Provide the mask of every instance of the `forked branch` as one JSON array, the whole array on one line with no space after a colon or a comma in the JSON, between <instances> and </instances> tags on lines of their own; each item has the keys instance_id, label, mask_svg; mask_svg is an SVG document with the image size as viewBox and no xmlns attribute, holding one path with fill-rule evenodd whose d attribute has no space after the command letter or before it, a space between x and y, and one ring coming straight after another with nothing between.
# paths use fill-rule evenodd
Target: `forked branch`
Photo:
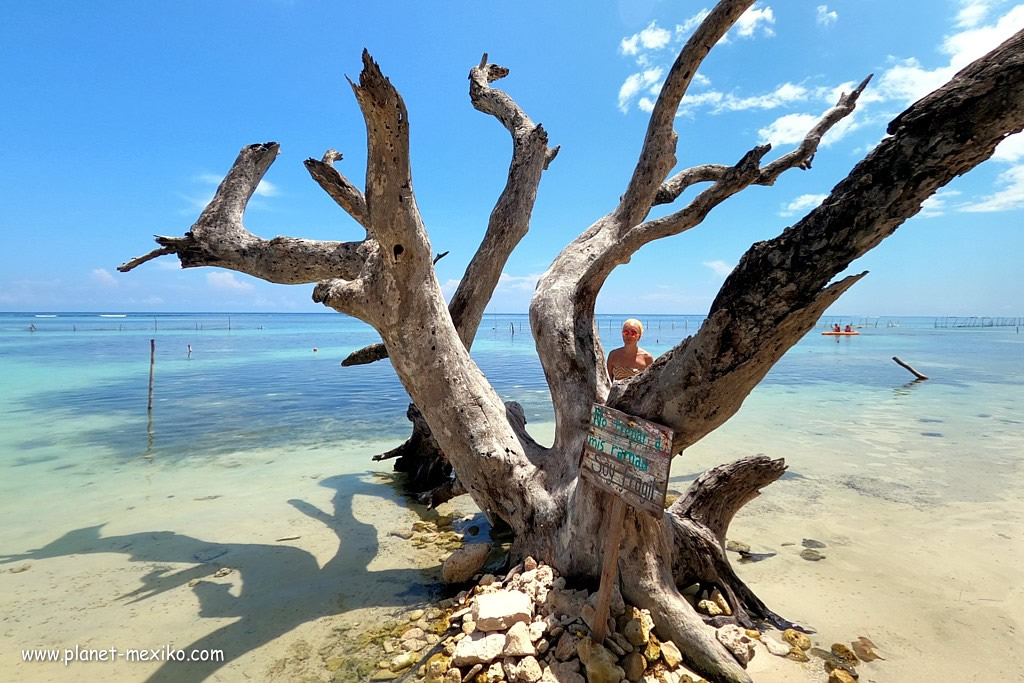
<instances>
[{"instance_id":1,"label":"forked branch","mask_svg":"<svg viewBox=\"0 0 1024 683\"><path fill-rule=\"evenodd\" d=\"M852 92L842 94L836 105L827 111L805 136L798 147L762 168L757 176L751 183L757 185L772 185L784 171L794 168L809 170L820 141L831 128L855 109L857 100L873 76L869 75ZM682 170L664 182L658 191L655 200L655 205L670 203L676 200L683 191L695 184L703 182L721 181L730 170L730 166L706 164Z\"/></svg>"},{"instance_id":2,"label":"forked branch","mask_svg":"<svg viewBox=\"0 0 1024 683\"><path fill-rule=\"evenodd\" d=\"M359 274L372 245L361 242L320 241L279 236L269 240L254 236L241 224L246 204L278 154L279 145L274 142L246 146L242 149L211 201L184 237L155 236L160 248L122 264L117 270L126 272L158 256L176 254L183 267L217 266L244 273L271 282L285 284L313 283L328 278L355 279Z\"/></svg>"}]
</instances>

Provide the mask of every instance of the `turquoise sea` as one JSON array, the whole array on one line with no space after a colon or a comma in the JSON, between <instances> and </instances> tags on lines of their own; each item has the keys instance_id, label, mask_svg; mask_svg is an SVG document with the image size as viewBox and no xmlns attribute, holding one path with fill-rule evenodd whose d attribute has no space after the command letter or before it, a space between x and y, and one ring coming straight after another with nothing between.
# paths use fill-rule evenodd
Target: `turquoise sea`
<instances>
[{"instance_id":1,"label":"turquoise sea","mask_svg":"<svg viewBox=\"0 0 1024 683\"><path fill-rule=\"evenodd\" d=\"M335 619L359 624L438 597L437 556L414 553L389 534L426 514L401 497L386 476L389 463L373 463L369 456L395 446L408 434L407 399L388 362L345 369L338 364L348 353L378 340L371 327L339 314L153 314L149 313L0 313L0 584L0 671L12 665L20 680L76 680L88 670L19 662L18 649L137 638L234 647L226 665L176 670L181 680L262 680L299 638L314 644ZM905 677L979 624L998 624L999 633L1012 633L1024 605L1024 508L1024 337L1009 319L827 317L780 361L731 421L674 461L672 487L679 490L707 467L754 452L788 459L790 470L738 516L732 532L776 556L739 570L778 612L841 638L868 634L890 656L869 681L924 680ZM472 354L503 399L520 401L540 439L550 435L552 411L525 315L486 314ZM648 316L642 346L657 356L699 327L703 316ZM964 675L1023 664L1019 651L994 635L950 670ZM113 680L174 680L166 666L116 669ZM805 536L826 542L828 559L812 564L796 555ZM622 315L598 317L606 350L618 345ZM206 569L220 548L216 566L236 567L236 579L213 580ZM856 337L821 336L833 321L858 327ZM151 338L155 343L153 412L147 412ZM891 360L896 355L932 378L920 383Z\"/></svg>"}]
</instances>

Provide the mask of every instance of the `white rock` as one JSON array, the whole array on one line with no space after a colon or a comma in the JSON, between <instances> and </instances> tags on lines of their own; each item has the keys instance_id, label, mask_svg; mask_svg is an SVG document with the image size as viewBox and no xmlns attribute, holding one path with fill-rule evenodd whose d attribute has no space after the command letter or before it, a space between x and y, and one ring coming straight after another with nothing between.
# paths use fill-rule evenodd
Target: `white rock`
<instances>
[{"instance_id":1,"label":"white rock","mask_svg":"<svg viewBox=\"0 0 1024 683\"><path fill-rule=\"evenodd\" d=\"M442 568L442 579L448 583L461 583L469 580L485 565L492 544L486 543L470 543L463 546L454 552L444 562Z\"/></svg>"},{"instance_id":2,"label":"white rock","mask_svg":"<svg viewBox=\"0 0 1024 683\"><path fill-rule=\"evenodd\" d=\"M543 636L547 629L547 622L543 621L534 621L529 626L529 636L531 641L535 642Z\"/></svg>"},{"instance_id":3,"label":"white rock","mask_svg":"<svg viewBox=\"0 0 1024 683\"><path fill-rule=\"evenodd\" d=\"M772 637L765 633L762 635L761 639L769 653L776 656L785 657L789 655L792 649L791 645L787 643L783 643L776 640Z\"/></svg>"},{"instance_id":4,"label":"white rock","mask_svg":"<svg viewBox=\"0 0 1024 683\"><path fill-rule=\"evenodd\" d=\"M717 638L726 648L730 650L741 664L745 666L753 657L755 653L755 648L752 639L747 636L744 630L738 626L730 624L717 629L716 634Z\"/></svg>"},{"instance_id":5,"label":"white rock","mask_svg":"<svg viewBox=\"0 0 1024 683\"><path fill-rule=\"evenodd\" d=\"M539 663L535 657L527 656L518 662L518 668L515 678L511 679L516 683L535 683L541 679L542 671Z\"/></svg>"},{"instance_id":6,"label":"white rock","mask_svg":"<svg viewBox=\"0 0 1024 683\"><path fill-rule=\"evenodd\" d=\"M507 657L520 657L537 654L536 648L530 638L529 626L525 623L521 622L517 622L510 627L507 633L507 639L502 654Z\"/></svg>"},{"instance_id":7,"label":"white rock","mask_svg":"<svg viewBox=\"0 0 1024 683\"><path fill-rule=\"evenodd\" d=\"M491 594L481 595L476 598L473 609L473 619L476 623L477 630L485 631L505 630L518 622L530 623L533 615L533 604L528 595L518 591L504 591Z\"/></svg>"},{"instance_id":8,"label":"white rock","mask_svg":"<svg viewBox=\"0 0 1024 683\"><path fill-rule=\"evenodd\" d=\"M506 637L504 633L486 633L476 632L459 641L452 661L453 665L459 667L477 664L489 664L500 656L505 645Z\"/></svg>"}]
</instances>

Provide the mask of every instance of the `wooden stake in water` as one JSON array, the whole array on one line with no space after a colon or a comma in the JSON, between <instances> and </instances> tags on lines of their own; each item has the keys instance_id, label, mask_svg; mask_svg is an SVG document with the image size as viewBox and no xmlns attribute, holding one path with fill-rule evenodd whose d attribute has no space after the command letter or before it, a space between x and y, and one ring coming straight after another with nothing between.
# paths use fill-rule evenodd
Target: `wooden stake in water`
<instances>
[{"instance_id":1,"label":"wooden stake in water","mask_svg":"<svg viewBox=\"0 0 1024 683\"><path fill-rule=\"evenodd\" d=\"M154 372L155 358L155 339L150 339L151 353L149 379L148 406L148 411L151 412L153 407Z\"/></svg>"}]
</instances>

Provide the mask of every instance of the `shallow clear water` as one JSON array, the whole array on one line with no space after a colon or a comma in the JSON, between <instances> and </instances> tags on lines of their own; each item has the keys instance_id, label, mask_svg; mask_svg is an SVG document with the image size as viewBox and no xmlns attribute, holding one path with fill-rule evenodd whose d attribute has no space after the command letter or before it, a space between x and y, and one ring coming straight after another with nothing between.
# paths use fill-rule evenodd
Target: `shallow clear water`
<instances>
[{"instance_id":1,"label":"shallow clear water","mask_svg":"<svg viewBox=\"0 0 1024 683\"><path fill-rule=\"evenodd\" d=\"M289 497L305 497L373 525L355 557L362 563L384 562L389 571L402 562L399 546L388 551L379 537L410 522L407 504L385 484L363 476L367 469L385 470L388 463L370 464L369 455L397 444L408 434L407 397L387 361L345 369L338 364L350 352L378 340L371 327L338 314L128 314L118 318L78 313L47 317L0 313L0 506L8 521L0 529L0 559L111 522L93 551L80 543L66 552L109 552L109 530L191 533L193 526L222 543L235 533L210 523L256 529L282 518L280 510L307 510ZM671 488L682 489L707 466L759 452L788 459L789 472L736 523L773 539L778 529L760 524L767 514L812 525L838 539L855 538L866 551L870 538L841 525L854 518L865 528L877 522L871 514L908 514L896 525L909 537L940 538L928 521L950 509L970 520L974 534L1000 528L1003 539L1021 540L999 524L1015 518L1017 507L986 517L985 511L1020 498L1024 425L1024 338L1015 327L936 327L949 321L915 318L852 319L861 335L835 338L819 334L833 322L828 318L786 354L728 423L674 461ZM502 397L523 403L530 423L550 431L551 406L524 315L486 315L473 348L474 358ZM268 499L265 519L235 520L227 508L213 517L195 512L205 493L245 492L239 504L260 497L259 484L273 489L280 500ZM701 316L642 316L646 329L641 345L657 356L699 328ZM361 592L404 593L409 604L424 598L382 574L359 573ZM622 316L598 316L605 351L618 345ZM775 559L778 575L764 576L766 590L807 567ZM160 505L160 527L147 520L132 528L124 515ZM156 344L153 420L146 411L151 338ZM933 379L918 383L890 357L897 355ZM925 565L910 559L889 569L913 578ZM827 573L843 565L819 565L824 595L836 594ZM328 481L347 490L291 494ZM962 569L974 587L993 578ZM287 578L274 573L263 578L268 591ZM846 571L867 571L874 559L859 567L851 558ZM398 605L403 600L390 594L376 602ZM786 616L821 620L819 611ZM846 501L839 517L830 506L834 500ZM954 617L944 613L934 618L944 624ZM295 472L296 484L281 481ZM417 580L437 580L428 572Z\"/></svg>"}]
</instances>

